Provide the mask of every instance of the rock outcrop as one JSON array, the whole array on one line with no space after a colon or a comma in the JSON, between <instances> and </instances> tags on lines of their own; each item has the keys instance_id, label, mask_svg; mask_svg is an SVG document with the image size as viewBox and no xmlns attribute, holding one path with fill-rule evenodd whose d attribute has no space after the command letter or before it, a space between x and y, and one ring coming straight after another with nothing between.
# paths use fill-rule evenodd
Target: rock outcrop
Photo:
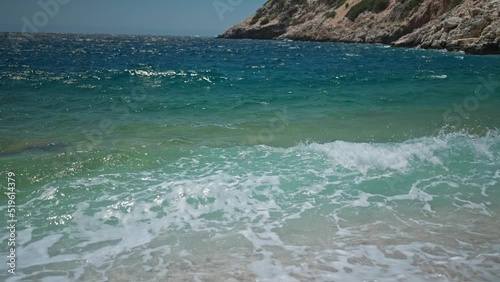
<instances>
[{"instance_id":1,"label":"rock outcrop","mask_svg":"<svg viewBox=\"0 0 500 282\"><path fill-rule=\"evenodd\" d=\"M270 0L253 15L243 22L231 28L219 37L224 38L283 39L318 41L330 41L364 43L382 43L396 46L444 49L475 54L500 54L500 0Z\"/></svg>"}]
</instances>

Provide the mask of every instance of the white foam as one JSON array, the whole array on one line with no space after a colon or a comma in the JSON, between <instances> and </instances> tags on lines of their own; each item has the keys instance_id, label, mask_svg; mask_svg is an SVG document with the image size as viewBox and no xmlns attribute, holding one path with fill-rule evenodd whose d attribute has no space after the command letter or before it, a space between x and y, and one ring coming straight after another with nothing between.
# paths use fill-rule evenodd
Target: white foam
<instances>
[{"instance_id":1,"label":"white foam","mask_svg":"<svg viewBox=\"0 0 500 282\"><path fill-rule=\"evenodd\" d=\"M19 279L36 280L44 276L57 278L56 269L64 269L64 278L93 280L118 279L162 279L181 280L191 273L190 279L215 280L301 281L306 280L366 280L375 277L382 281L415 281L424 280L445 281L451 277L491 277L495 264L494 259L475 259L485 248L500 251L500 242L493 237L497 213L486 193L493 191L500 176L496 136L470 137L458 134L421 138L399 143L356 143L341 141L324 144L300 145L286 149L263 146L218 149L201 148L156 170L77 177L49 183L35 192L20 209L33 211L31 217L46 219L54 233L40 235L44 230L40 224L19 231L18 236L26 243L17 249L27 272L20 271ZM454 166L457 153L474 158L459 158L461 172L466 167L471 173L460 175ZM475 171L478 163L486 160L488 171ZM392 186L383 182L393 179L401 174L401 181ZM123 273L123 265L131 265L135 273ZM445 202L444 206L435 205L434 201ZM63 208L65 201L73 203Z\"/></svg>"},{"instance_id":2,"label":"white foam","mask_svg":"<svg viewBox=\"0 0 500 282\"><path fill-rule=\"evenodd\" d=\"M191 76L198 76L198 73L195 71L176 71L172 70L164 71L158 71L148 70L134 69L130 70L126 70L130 75L135 76L143 76L147 77L162 76Z\"/></svg>"},{"instance_id":3,"label":"white foam","mask_svg":"<svg viewBox=\"0 0 500 282\"><path fill-rule=\"evenodd\" d=\"M429 77L439 79L444 79L448 77L446 74L441 74L443 75L432 75Z\"/></svg>"},{"instance_id":4,"label":"white foam","mask_svg":"<svg viewBox=\"0 0 500 282\"><path fill-rule=\"evenodd\" d=\"M309 147L315 151L325 153L335 164L350 170L354 170L366 174L371 170L389 170L404 171L408 170L413 159L420 161L427 162L437 165L441 164L441 160L435 155L435 151L447 148L447 142L436 139L421 143L378 144L362 143L353 143L341 141L325 144L310 144Z\"/></svg>"},{"instance_id":5,"label":"white foam","mask_svg":"<svg viewBox=\"0 0 500 282\"><path fill-rule=\"evenodd\" d=\"M369 199L372 195L367 193L362 192L358 194L358 199L352 201L351 206L356 207L366 207L370 206Z\"/></svg>"}]
</instances>

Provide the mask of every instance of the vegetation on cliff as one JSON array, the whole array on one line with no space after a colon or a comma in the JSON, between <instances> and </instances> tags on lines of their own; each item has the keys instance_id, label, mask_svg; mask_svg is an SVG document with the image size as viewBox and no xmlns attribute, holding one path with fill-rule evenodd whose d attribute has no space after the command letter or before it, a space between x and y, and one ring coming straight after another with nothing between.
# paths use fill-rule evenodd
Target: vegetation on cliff
<instances>
[{"instance_id":1,"label":"vegetation on cliff","mask_svg":"<svg viewBox=\"0 0 500 282\"><path fill-rule=\"evenodd\" d=\"M219 37L226 38L283 39L322 41L332 41L366 43L382 43L400 46L462 50L469 53L483 54L488 53L500 53L500 0L268 0L255 14L245 21L233 27Z\"/></svg>"},{"instance_id":2,"label":"vegetation on cliff","mask_svg":"<svg viewBox=\"0 0 500 282\"><path fill-rule=\"evenodd\" d=\"M361 0L361 1L350 8L350 9L346 15L346 17L352 21L354 21L360 14L364 12L369 11L377 13L381 12L387 8L389 4L389 0Z\"/></svg>"}]
</instances>

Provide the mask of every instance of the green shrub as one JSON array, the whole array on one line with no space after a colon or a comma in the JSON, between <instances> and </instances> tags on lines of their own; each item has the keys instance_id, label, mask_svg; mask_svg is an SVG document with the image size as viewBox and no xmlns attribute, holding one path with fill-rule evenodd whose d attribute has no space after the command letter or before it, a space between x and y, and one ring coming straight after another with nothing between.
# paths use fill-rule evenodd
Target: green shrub
<instances>
[{"instance_id":1,"label":"green shrub","mask_svg":"<svg viewBox=\"0 0 500 282\"><path fill-rule=\"evenodd\" d=\"M336 4L338 0L322 0L322 2L329 6L331 6L336 5Z\"/></svg>"},{"instance_id":2,"label":"green shrub","mask_svg":"<svg viewBox=\"0 0 500 282\"><path fill-rule=\"evenodd\" d=\"M401 14L399 18L402 19L403 19L409 16L415 9L416 8L422 4L423 0L405 0L402 4L402 9Z\"/></svg>"},{"instance_id":3,"label":"green shrub","mask_svg":"<svg viewBox=\"0 0 500 282\"><path fill-rule=\"evenodd\" d=\"M277 8L281 8L285 6L287 4L286 2L288 1L284 0L277 0L273 2L275 3L273 4L275 4Z\"/></svg>"},{"instance_id":4,"label":"green shrub","mask_svg":"<svg viewBox=\"0 0 500 282\"><path fill-rule=\"evenodd\" d=\"M299 11L299 8L295 6L296 7L292 7L287 11L287 15L290 17L292 17L295 13Z\"/></svg>"},{"instance_id":5,"label":"green shrub","mask_svg":"<svg viewBox=\"0 0 500 282\"><path fill-rule=\"evenodd\" d=\"M348 8L349 7L349 3L345 3L345 8Z\"/></svg>"},{"instance_id":6,"label":"green shrub","mask_svg":"<svg viewBox=\"0 0 500 282\"><path fill-rule=\"evenodd\" d=\"M251 25L253 25L257 23L260 18L260 15L257 15L257 14L251 19L250 24Z\"/></svg>"},{"instance_id":7,"label":"green shrub","mask_svg":"<svg viewBox=\"0 0 500 282\"><path fill-rule=\"evenodd\" d=\"M461 4L464 1L462 0L451 0L450 5L449 3L447 10L448 8L448 12L449 11L453 9L457 6Z\"/></svg>"},{"instance_id":8,"label":"green shrub","mask_svg":"<svg viewBox=\"0 0 500 282\"><path fill-rule=\"evenodd\" d=\"M329 7L335 7L335 9L337 9L341 7L347 1L345 0L320 0Z\"/></svg>"},{"instance_id":9,"label":"green shrub","mask_svg":"<svg viewBox=\"0 0 500 282\"><path fill-rule=\"evenodd\" d=\"M342 6L346 3L346 0L337 0L335 6L336 9L340 8Z\"/></svg>"},{"instance_id":10,"label":"green shrub","mask_svg":"<svg viewBox=\"0 0 500 282\"><path fill-rule=\"evenodd\" d=\"M389 0L363 0L351 7L351 8L346 15L346 16L349 20L354 21L360 14L364 12L369 11L377 13L381 12L387 8L389 4Z\"/></svg>"},{"instance_id":11,"label":"green shrub","mask_svg":"<svg viewBox=\"0 0 500 282\"><path fill-rule=\"evenodd\" d=\"M325 17L330 18L335 18L336 14L336 11L334 10L330 10L332 11L325 12L324 15Z\"/></svg>"},{"instance_id":12,"label":"green shrub","mask_svg":"<svg viewBox=\"0 0 500 282\"><path fill-rule=\"evenodd\" d=\"M260 25L265 25L269 23L270 21L267 17L263 19L262 19L260 23Z\"/></svg>"},{"instance_id":13,"label":"green shrub","mask_svg":"<svg viewBox=\"0 0 500 282\"><path fill-rule=\"evenodd\" d=\"M307 0L290 0L290 3L294 5L304 5L308 3Z\"/></svg>"},{"instance_id":14,"label":"green shrub","mask_svg":"<svg viewBox=\"0 0 500 282\"><path fill-rule=\"evenodd\" d=\"M376 1L373 1L373 7L371 11L378 13L384 11L389 5L389 0L380 0Z\"/></svg>"}]
</instances>

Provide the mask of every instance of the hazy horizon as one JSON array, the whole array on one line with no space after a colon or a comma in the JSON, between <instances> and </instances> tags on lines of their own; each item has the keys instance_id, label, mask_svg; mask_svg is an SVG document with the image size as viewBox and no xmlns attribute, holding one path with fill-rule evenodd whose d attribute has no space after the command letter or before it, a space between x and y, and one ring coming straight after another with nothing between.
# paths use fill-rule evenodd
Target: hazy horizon
<instances>
[{"instance_id":1,"label":"hazy horizon","mask_svg":"<svg viewBox=\"0 0 500 282\"><path fill-rule=\"evenodd\" d=\"M84 2L75 0L49 0L29 1L4 0L0 5L0 32L32 32L55 33L96 34L156 35L189 36L215 36L222 33L235 24L252 15L266 0L249 1L241 0L215 0L211 1L195 0L173 0L166 2L158 0L152 0L140 3L130 0L110 0L106 1L90 0Z\"/></svg>"}]
</instances>

